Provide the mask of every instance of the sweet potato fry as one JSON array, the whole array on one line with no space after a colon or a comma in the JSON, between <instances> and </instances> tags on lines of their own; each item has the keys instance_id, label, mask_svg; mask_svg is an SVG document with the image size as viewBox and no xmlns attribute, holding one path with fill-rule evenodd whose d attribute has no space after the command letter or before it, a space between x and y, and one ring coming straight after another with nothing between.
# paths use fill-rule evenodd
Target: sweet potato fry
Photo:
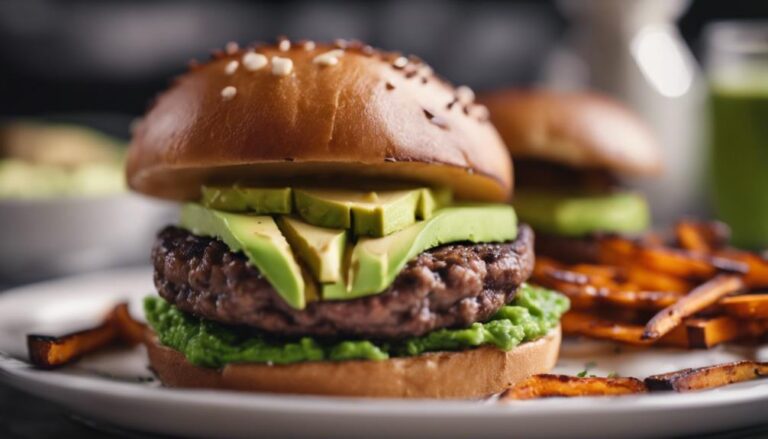
<instances>
[{"instance_id":1,"label":"sweet potato fry","mask_svg":"<svg viewBox=\"0 0 768 439\"><path fill-rule=\"evenodd\" d=\"M716 388L735 383L764 378L768 377L768 362L739 361L735 362L690 369L685 369L667 373L649 376L643 380L629 377L606 378L594 377L581 377L547 374L534 375L502 393L499 398L499 402L555 397L616 396L662 391L688 392Z\"/></svg>"},{"instance_id":2,"label":"sweet potato fry","mask_svg":"<svg viewBox=\"0 0 768 439\"><path fill-rule=\"evenodd\" d=\"M48 369L59 367L69 363L87 354L105 347L115 342L119 337L118 329L113 320L108 320L96 327L68 334L61 337L55 337L31 334L27 336L28 349L30 362L37 367Z\"/></svg>"},{"instance_id":3,"label":"sweet potato fry","mask_svg":"<svg viewBox=\"0 0 768 439\"><path fill-rule=\"evenodd\" d=\"M559 291L568 296L572 303L572 308L580 310L590 310L600 306L606 306L653 311L663 309L675 303L683 296L677 293L661 291L648 291L636 290L634 285L617 285L613 287L596 287L590 284L576 285L554 280L538 280L542 285Z\"/></svg>"},{"instance_id":4,"label":"sweet potato fry","mask_svg":"<svg viewBox=\"0 0 768 439\"><path fill-rule=\"evenodd\" d=\"M689 222L683 221L675 225L675 233L678 245L687 250L705 253L712 249L706 239L694 225Z\"/></svg>"},{"instance_id":5,"label":"sweet potato fry","mask_svg":"<svg viewBox=\"0 0 768 439\"><path fill-rule=\"evenodd\" d=\"M505 391L500 397L500 401L523 400L552 397L614 396L645 393L647 390L643 382L635 378L628 378L576 377L563 375L541 374L532 376L515 386Z\"/></svg>"},{"instance_id":6,"label":"sweet potato fry","mask_svg":"<svg viewBox=\"0 0 768 439\"><path fill-rule=\"evenodd\" d=\"M647 310L660 310L677 302L681 296L679 294L663 291L653 291L633 290L629 285L617 290L608 290L603 297L603 302L608 305Z\"/></svg>"},{"instance_id":7,"label":"sweet potato fry","mask_svg":"<svg viewBox=\"0 0 768 439\"><path fill-rule=\"evenodd\" d=\"M662 345L671 347L688 348L689 344L688 336L684 327L678 327L660 339L655 341L641 339L645 326L616 321L585 312L575 311L570 311L561 318L561 325L563 333L567 335L578 335L593 338L618 342L638 346Z\"/></svg>"},{"instance_id":8,"label":"sweet potato fry","mask_svg":"<svg viewBox=\"0 0 768 439\"><path fill-rule=\"evenodd\" d=\"M732 275L719 275L696 288L687 295L683 296L675 303L662 310L651 319L646 326L642 336L643 340L654 340L659 339L681 323L683 319L692 315L708 307L724 297L742 290L746 287L740 276Z\"/></svg>"},{"instance_id":9,"label":"sweet potato fry","mask_svg":"<svg viewBox=\"0 0 768 439\"><path fill-rule=\"evenodd\" d=\"M730 315L747 319L768 319L768 294L745 294L747 295L732 296L726 297L720 300L718 304L721 309Z\"/></svg>"},{"instance_id":10,"label":"sweet potato fry","mask_svg":"<svg viewBox=\"0 0 768 439\"><path fill-rule=\"evenodd\" d=\"M736 262L744 265L747 269L744 279L746 284L751 288L768 288L768 259L758 254L732 249L717 251L716 256L720 258Z\"/></svg>"},{"instance_id":11,"label":"sweet potato fry","mask_svg":"<svg viewBox=\"0 0 768 439\"><path fill-rule=\"evenodd\" d=\"M660 346L681 348L684 349L691 349L690 339L686 325L679 325L663 337L654 343L654 345Z\"/></svg>"},{"instance_id":12,"label":"sweet potato fry","mask_svg":"<svg viewBox=\"0 0 768 439\"><path fill-rule=\"evenodd\" d=\"M98 326L57 337L31 334L27 336L27 343L30 362L37 367L47 369L56 368L70 363L85 355L96 351L119 342L123 342L131 346L141 342L145 330L145 326L131 317L126 303L120 303L109 312Z\"/></svg>"},{"instance_id":13,"label":"sweet potato fry","mask_svg":"<svg viewBox=\"0 0 768 439\"><path fill-rule=\"evenodd\" d=\"M741 321L729 316L722 316L707 318L689 318L660 339L652 343L642 339L644 326L618 322L584 312L572 311L564 316L562 320L563 332L568 335L579 335L625 343L639 346L656 345L684 348L698 348L707 349L722 343L741 339L758 337L768 332L768 321Z\"/></svg>"},{"instance_id":14,"label":"sweet potato fry","mask_svg":"<svg viewBox=\"0 0 768 439\"><path fill-rule=\"evenodd\" d=\"M636 241L617 236L609 236L601 239L599 243L599 259L601 263L626 266L639 265L648 269L673 276L683 278L708 279L723 271L745 274L749 268L745 262L724 256L713 256L706 254L689 252L684 250L659 246L648 246Z\"/></svg>"},{"instance_id":15,"label":"sweet potato fry","mask_svg":"<svg viewBox=\"0 0 768 439\"><path fill-rule=\"evenodd\" d=\"M540 279L544 282L548 281L576 285L581 285L594 284L594 281L588 276L583 274L561 269L547 269L547 272L540 272L536 279Z\"/></svg>"},{"instance_id":16,"label":"sweet potato fry","mask_svg":"<svg viewBox=\"0 0 768 439\"><path fill-rule=\"evenodd\" d=\"M687 250L705 253L710 253L727 245L730 239L730 230L728 226L723 223L715 221L708 221L704 222L689 220L684 220L677 223L674 230L677 243L680 247Z\"/></svg>"},{"instance_id":17,"label":"sweet potato fry","mask_svg":"<svg viewBox=\"0 0 768 439\"><path fill-rule=\"evenodd\" d=\"M143 342L147 328L146 325L134 319L131 316L129 312L127 303L119 303L113 310L111 314L118 328L119 335L123 342L130 346L134 346L142 342Z\"/></svg>"},{"instance_id":18,"label":"sweet potato fry","mask_svg":"<svg viewBox=\"0 0 768 439\"><path fill-rule=\"evenodd\" d=\"M711 277L716 271L712 266L700 258L686 257L683 253L664 247L648 247L632 240L616 236L609 236L600 240L598 258L602 264L608 264L629 266L638 264L648 269L681 277Z\"/></svg>"},{"instance_id":19,"label":"sweet potato fry","mask_svg":"<svg viewBox=\"0 0 768 439\"><path fill-rule=\"evenodd\" d=\"M642 334L645 327L638 325L625 324L598 317L592 314L576 311L570 311L563 316L561 320L561 325L563 332L567 335L580 335L600 339L616 341L629 344L643 346L652 343L642 339Z\"/></svg>"},{"instance_id":20,"label":"sweet potato fry","mask_svg":"<svg viewBox=\"0 0 768 439\"><path fill-rule=\"evenodd\" d=\"M582 310L572 307L576 311L583 311L608 320L619 322L626 324L637 325L643 326L653 314L655 311L634 308L610 307L599 307L591 309L586 309Z\"/></svg>"},{"instance_id":21,"label":"sweet potato fry","mask_svg":"<svg viewBox=\"0 0 768 439\"><path fill-rule=\"evenodd\" d=\"M558 270L562 268L562 264L549 257L541 256L537 255L535 261L532 277L545 277L554 270Z\"/></svg>"},{"instance_id":22,"label":"sweet potato fry","mask_svg":"<svg viewBox=\"0 0 768 439\"><path fill-rule=\"evenodd\" d=\"M610 287L617 288L621 284L629 284L634 285L634 289L653 291L665 291L683 294L691 290L693 286L685 280L671 275L647 269L637 265L630 265L622 267L592 264L577 264L569 266L556 263L550 260L542 262L537 261L537 267L534 272L534 279L551 278L570 283L587 284L597 287Z\"/></svg>"},{"instance_id":23,"label":"sweet potato fry","mask_svg":"<svg viewBox=\"0 0 768 439\"><path fill-rule=\"evenodd\" d=\"M626 267L624 275L628 282L635 284L641 289L651 291L657 291L672 292L682 294L689 292L693 287L690 282L675 276L650 270L640 266L635 265Z\"/></svg>"},{"instance_id":24,"label":"sweet potato fry","mask_svg":"<svg viewBox=\"0 0 768 439\"><path fill-rule=\"evenodd\" d=\"M622 276L622 270L618 267L606 265L590 264L575 264L569 267L569 270L584 274L591 277L600 277L608 279L616 279Z\"/></svg>"},{"instance_id":25,"label":"sweet potato fry","mask_svg":"<svg viewBox=\"0 0 768 439\"><path fill-rule=\"evenodd\" d=\"M763 321L745 321L729 316L719 316L707 318L690 318L685 320L684 325L688 346L691 348L708 349L722 343L728 342L740 339L758 337L768 331L768 325Z\"/></svg>"},{"instance_id":26,"label":"sweet potato fry","mask_svg":"<svg viewBox=\"0 0 768 439\"><path fill-rule=\"evenodd\" d=\"M764 362L744 361L735 362L693 369L688 369L647 377L644 381L648 389L652 391L670 391L685 392L715 388L734 383L768 377L768 363Z\"/></svg>"}]
</instances>

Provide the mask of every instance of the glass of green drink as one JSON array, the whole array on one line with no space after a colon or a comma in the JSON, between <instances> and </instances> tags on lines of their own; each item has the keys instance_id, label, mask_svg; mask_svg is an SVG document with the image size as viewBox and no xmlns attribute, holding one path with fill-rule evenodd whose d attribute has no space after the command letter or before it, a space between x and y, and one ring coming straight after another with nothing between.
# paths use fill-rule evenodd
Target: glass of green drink
<instances>
[{"instance_id":1,"label":"glass of green drink","mask_svg":"<svg viewBox=\"0 0 768 439\"><path fill-rule=\"evenodd\" d=\"M732 226L734 245L749 248L768 248L768 21L717 22L708 28L706 34L707 74L710 86L710 178L713 205L717 217Z\"/></svg>"}]
</instances>

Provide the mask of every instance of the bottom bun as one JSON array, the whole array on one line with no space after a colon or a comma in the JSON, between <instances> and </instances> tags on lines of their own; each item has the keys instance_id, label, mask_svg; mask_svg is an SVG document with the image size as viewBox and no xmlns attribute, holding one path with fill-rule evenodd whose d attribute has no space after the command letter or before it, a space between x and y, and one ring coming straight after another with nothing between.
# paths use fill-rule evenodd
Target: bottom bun
<instances>
[{"instance_id":1,"label":"bottom bun","mask_svg":"<svg viewBox=\"0 0 768 439\"><path fill-rule=\"evenodd\" d=\"M286 365L270 365L253 363L231 364L221 369L210 369L194 366L179 352L161 345L153 335L146 342L151 366L163 384L170 387L211 388L244 391L368 397L412 398L467 398L484 396L499 392L532 375L550 371L557 361L561 338L559 326L540 339L522 344L506 353L491 346L455 352L432 352L413 357L398 358L382 361L309 362Z\"/></svg>"}]
</instances>

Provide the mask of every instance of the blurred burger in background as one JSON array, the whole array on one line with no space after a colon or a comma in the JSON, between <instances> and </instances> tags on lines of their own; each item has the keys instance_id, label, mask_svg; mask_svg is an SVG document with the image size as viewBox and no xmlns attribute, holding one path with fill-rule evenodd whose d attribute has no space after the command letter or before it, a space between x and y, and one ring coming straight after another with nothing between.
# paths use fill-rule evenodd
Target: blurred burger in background
<instances>
[{"instance_id":1,"label":"blurred burger in background","mask_svg":"<svg viewBox=\"0 0 768 439\"><path fill-rule=\"evenodd\" d=\"M484 96L481 100L489 109L491 118L515 160L516 191L513 203L521 220L531 225L537 233L537 253L575 262L594 260L596 251L589 238L595 234L616 233L631 235L641 234L650 226L651 216L647 200L643 194L626 188L622 182L625 177L653 177L663 169L659 148L650 131L636 115L613 99L593 93L534 90L506 90Z\"/></svg>"},{"instance_id":2,"label":"blurred burger in background","mask_svg":"<svg viewBox=\"0 0 768 439\"><path fill-rule=\"evenodd\" d=\"M125 143L116 138L83 124L35 119L7 120L0 127L0 241L4 243L0 249L0 286L8 285L123 264L132 264L145 260L146 250L141 247L141 237L145 235L147 227L153 227L169 215L168 207L127 193L123 170L125 159Z\"/></svg>"},{"instance_id":3,"label":"blurred burger in background","mask_svg":"<svg viewBox=\"0 0 768 439\"><path fill-rule=\"evenodd\" d=\"M125 190L122 168L124 160L124 143L87 127L71 124L51 123L27 121L6 122L0 129L0 199L36 199L66 196L94 196L118 193Z\"/></svg>"}]
</instances>

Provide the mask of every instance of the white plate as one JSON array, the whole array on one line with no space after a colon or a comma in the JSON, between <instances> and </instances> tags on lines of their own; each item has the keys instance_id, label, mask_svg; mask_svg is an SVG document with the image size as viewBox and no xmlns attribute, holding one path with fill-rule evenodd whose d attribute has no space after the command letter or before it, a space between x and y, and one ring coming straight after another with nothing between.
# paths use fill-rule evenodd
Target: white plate
<instances>
[{"instance_id":1,"label":"white plate","mask_svg":"<svg viewBox=\"0 0 768 439\"><path fill-rule=\"evenodd\" d=\"M624 398L554 399L503 404L472 401L432 401L374 400L164 389L150 379L142 349L110 352L88 358L73 366L55 371L32 370L25 362L24 335L31 332L57 333L94 322L115 300L130 299L135 313L140 311L140 298L152 292L150 269L133 269L65 279L15 289L0 296L0 376L10 384L41 397L63 404L78 414L133 430L198 437L265 437L306 435L326 437L375 437L379 436L422 437L633 437L693 434L764 423L768 408L768 380L748 382L696 394L659 394ZM768 346L757 348L720 348L707 351L639 350L603 343L566 341L557 371L574 375L590 363L597 363L589 372L602 376L610 372L638 376L744 358L768 360Z\"/></svg>"}]
</instances>

